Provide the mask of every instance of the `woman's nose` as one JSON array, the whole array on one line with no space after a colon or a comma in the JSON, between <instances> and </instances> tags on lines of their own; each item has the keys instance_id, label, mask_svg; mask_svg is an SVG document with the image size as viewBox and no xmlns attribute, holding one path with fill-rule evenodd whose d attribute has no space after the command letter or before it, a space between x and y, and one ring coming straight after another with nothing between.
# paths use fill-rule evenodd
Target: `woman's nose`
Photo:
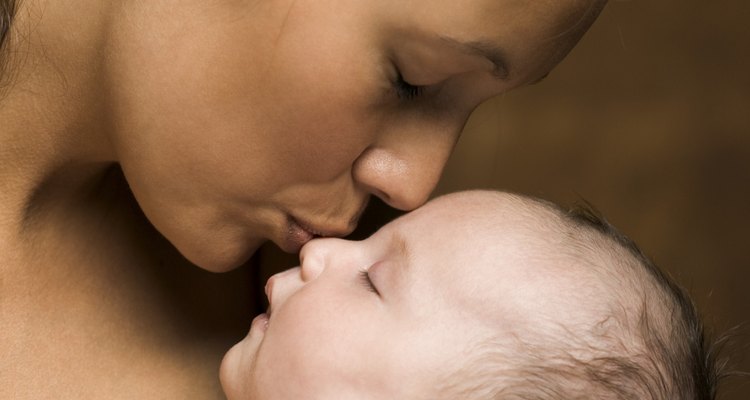
<instances>
[{"instance_id":1,"label":"woman's nose","mask_svg":"<svg viewBox=\"0 0 750 400\"><path fill-rule=\"evenodd\" d=\"M455 142L453 140L447 145L425 149L430 151L412 151L373 147L364 151L354 163L353 174L355 181L371 193L379 197L390 206L402 210L411 210L417 208L425 202L437 184ZM429 146L422 142L421 146Z\"/></svg>"}]
</instances>

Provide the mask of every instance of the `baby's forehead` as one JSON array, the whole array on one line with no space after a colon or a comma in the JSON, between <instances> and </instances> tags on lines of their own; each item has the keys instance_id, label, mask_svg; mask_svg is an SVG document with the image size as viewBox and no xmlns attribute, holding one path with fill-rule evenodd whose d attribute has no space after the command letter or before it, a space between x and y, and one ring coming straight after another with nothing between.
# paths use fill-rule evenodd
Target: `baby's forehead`
<instances>
[{"instance_id":1,"label":"baby's forehead","mask_svg":"<svg viewBox=\"0 0 750 400\"><path fill-rule=\"evenodd\" d=\"M453 293L453 298L463 302L462 307L481 309L483 305L494 304L508 314L533 315L546 315L556 319L563 315L567 318L595 318L609 306L613 291L617 291L618 274L633 278L632 268L624 268L618 273L617 262L632 258L623 250L595 231L578 226L553 204L508 193L475 191L455 194L439 198L416 212L413 220L409 221L411 235L429 235L432 240L423 241L425 247L419 248L424 265L420 266L440 288L441 293ZM620 291L619 296L636 296L626 291ZM451 264L445 268L435 267L439 263Z\"/></svg>"},{"instance_id":2,"label":"baby's forehead","mask_svg":"<svg viewBox=\"0 0 750 400\"><path fill-rule=\"evenodd\" d=\"M436 258L446 262L452 262L471 266L471 272L489 276L505 273L505 270L515 265L525 265L529 268L538 269L555 262L561 253L557 247L563 242L565 224L558 212L540 201L509 193L486 191L458 192L438 198L404 217L390 228L408 244L415 261L426 263L434 262ZM449 271L454 274L458 271L469 271L454 268Z\"/></svg>"},{"instance_id":3,"label":"baby's forehead","mask_svg":"<svg viewBox=\"0 0 750 400\"><path fill-rule=\"evenodd\" d=\"M524 266L525 270L537 269L556 260L554 246L560 242L560 217L538 201L509 193L482 191L473 191L453 194L438 198L420 209L406 216L400 223L396 231L405 236L415 254L414 261L428 263L437 259L444 263L455 263L455 268L446 268L444 272L452 275L480 274L489 278L519 270Z\"/></svg>"},{"instance_id":4,"label":"baby's forehead","mask_svg":"<svg viewBox=\"0 0 750 400\"><path fill-rule=\"evenodd\" d=\"M511 234L515 231L522 231L528 235L552 235L559 233L560 229L568 224L560 212L552 205L539 200L505 192L487 191L469 191L451 194L437 198L413 213L415 229L421 224L432 225L436 228L456 232L457 229L468 235L479 236Z\"/></svg>"}]
</instances>

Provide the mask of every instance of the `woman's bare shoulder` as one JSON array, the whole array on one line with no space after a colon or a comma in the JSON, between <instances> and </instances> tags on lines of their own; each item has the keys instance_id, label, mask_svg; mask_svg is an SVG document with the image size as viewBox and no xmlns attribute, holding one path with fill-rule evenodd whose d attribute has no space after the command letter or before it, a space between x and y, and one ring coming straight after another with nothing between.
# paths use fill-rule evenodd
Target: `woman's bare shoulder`
<instances>
[{"instance_id":1,"label":"woman's bare shoulder","mask_svg":"<svg viewBox=\"0 0 750 400\"><path fill-rule=\"evenodd\" d=\"M203 398L223 398L217 377L222 355L246 333L255 308L251 296L253 279L246 268L226 275L212 275L189 265L136 265L121 259L112 262L113 267L99 266L105 273L95 275L70 265L61 256L61 260L39 259L22 266L5 264L0 277L0 359L4 360L0 381L0 398L92 398ZM29 273L19 274L20 269Z\"/></svg>"},{"instance_id":2,"label":"woman's bare shoulder","mask_svg":"<svg viewBox=\"0 0 750 400\"><path fill-rule=\"evenodd\" d=\"M147 224L128 198L123 198L106 206L92 204L65 208L62 213L51 210L31 226L32 232L21 232L16 228L0 227L0 333L0 359L4 360L0 375L0 398L206 398L223 398L218 379L219 364L225 351L243 337L257 308L259 281L250 265L226 274L209 273L190 264L157 232Z\"/></svg>"}]
</instances>

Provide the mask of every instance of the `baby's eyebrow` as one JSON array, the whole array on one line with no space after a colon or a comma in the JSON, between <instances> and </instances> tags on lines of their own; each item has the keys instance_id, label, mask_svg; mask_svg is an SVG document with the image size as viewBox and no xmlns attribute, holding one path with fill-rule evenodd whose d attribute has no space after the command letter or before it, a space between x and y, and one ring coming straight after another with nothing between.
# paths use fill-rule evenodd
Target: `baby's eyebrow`
<instances>
[{"instance_id":1,"label":"baby's eyebrow","mask_svg":"<svg viewBox=\"0 0 750 400\"><path fill-rule=\"evenodd\" d=\"M402 272L406 272L408 273L412 263L412 257L411 250L409 246L407 238L400 232L396 232L393 234L392 243L395 251L399 257L399 259L403 260L402 267Z\"/></svg>"},{"instance_id":2,"label":"baby's eyebrow","mask_svg":"<svg viewBox=\"0 0 750 400\"><path fill-rule=\"evenodd\" d=\"M494 64L493 75L500 80L507 80L509 75L509 71L505 60L506 58L503 51L490 41L483 40L463 42L456 39L440 35L439 39L445 44L469 55L484 57Z\"/></svg>"},{"instance_id":3,"label":"baby's eyebrow","mask_svg":"<svg viewBox=\"0 0 750 400\"><path fill-rule=\"evenodd\" d=\"M396 232L393 236L393 242L395 246L397 252L402 256L406 258L410 258L410 250L406 239L404 235L400 232Z\"/></svg>"}]
</instances>

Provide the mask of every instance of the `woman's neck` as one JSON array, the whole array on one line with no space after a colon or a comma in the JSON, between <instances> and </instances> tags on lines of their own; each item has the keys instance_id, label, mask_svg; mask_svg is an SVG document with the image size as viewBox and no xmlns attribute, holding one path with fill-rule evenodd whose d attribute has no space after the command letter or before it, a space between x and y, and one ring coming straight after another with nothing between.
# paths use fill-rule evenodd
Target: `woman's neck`
<instances>
[{"instance_id":1,"label":"woman's neck","mask_svg":"<svg viewBox=\"0 0 750 400\"><path fill-rule=\"evenodd\" d=\"M20 2L11 30L4 57L8 57L5 72L8 85L0 102L0 182L0 223L2 230L17 228L37 210L43 209L43 204L34 203L44 198L63 198L77 195L78 189L90 184L89 178L100 173L106 165L114 160L107 138L108 130L106 84L101 61L105 53L107 9L109 2L78 0L73 4L51 0L28 0Z\"/></svg>"}]
</instances>

